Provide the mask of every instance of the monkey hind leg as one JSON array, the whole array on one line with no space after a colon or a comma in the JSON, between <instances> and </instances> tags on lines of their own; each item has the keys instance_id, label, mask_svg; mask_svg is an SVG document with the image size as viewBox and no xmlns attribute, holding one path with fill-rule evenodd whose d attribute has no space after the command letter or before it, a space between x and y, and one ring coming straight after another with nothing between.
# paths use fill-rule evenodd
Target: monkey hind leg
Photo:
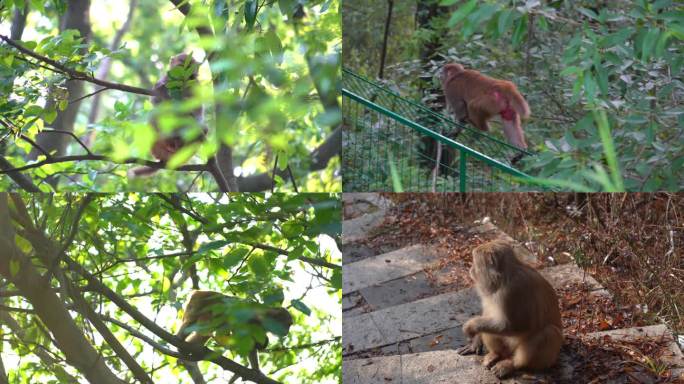
<instances>
[{"instance_id":1,"label":"monkey hind leg","mask_svg":"<svg viewBox=\"0 0 684 384\"><path fill-rule=\"evenodd\" d=\"M520 116L516 113L510 121L502 117L503 128L504 134L509 142L510 143L515 146L522 149L526 149L527 145L521 123Z\"/></svg>"},{"instance_id":2,"label":"monkey hind leg","mask_svg":"<svg viewBox=\"0 0 684 384\"><path fill-rule=\"evenodd\" d=\"M511 352L505 337L487 333L482 333L482 341L486 348L488 353L485 356L483 360L483 365L489 368L502 359L510 358Z\"/></svg>"},{"instance_id":3,"label":"monkey hind leg","mask_svg":"<svg viewBox=\"0 0 684 384\"><path fill-rule=\"evenodd\" d=\"M469 101L467 110L468 112L467 116L471 123L477 128L483 131L488 131L489 127L487 121L490 117L496 114L498 112L490 112L490 107L486 99L480 98L472 100L470 103Z\"/></svg>"},{"instance_id":4,"label":"monkey hind leg","mask_svg":"<svg viewBox=\"0 0 684 384\"><path fill-rule=\"evenodd\" d=\"M554 325L547 325L544 329L529 337L521 341L514 353L513 362L515 369L521 369L540 370L551 367L556 363L563 341L561 329Z\"/></svg>"}]
</instances>

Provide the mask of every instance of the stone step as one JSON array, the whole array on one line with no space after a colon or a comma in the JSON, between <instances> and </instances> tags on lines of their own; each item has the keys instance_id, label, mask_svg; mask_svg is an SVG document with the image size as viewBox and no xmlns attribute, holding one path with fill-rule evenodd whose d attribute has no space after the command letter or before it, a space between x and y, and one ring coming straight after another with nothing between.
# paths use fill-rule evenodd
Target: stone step
<instances>
[{"instance_id":1,"label":"stone step","mask_svg":"<svg viewBox=\"0 0 684 384\"><path fill-rule=\"evenodd\" d=\"M363 259L359 261L343 265L343 294L348 294L355 291L378 284L413 274L422 270L431 263L437 261L440 255L434 248L423 245L415 245L380 255Z\"/></svg>"},{"instance_id":2,"label":"stone step","mask_svg":"<svg viewBox=\"0 0 684 384\"><path fill-rule=\"evenodd\" d=\"M581 336L584 338L599 338L609 336L614 340L625 340L630 341L645 337L656 339L664 338L669 341L668 346L669 355L661 357L663 360L674 367L673 371L683 375L684 371L684 355L674 339L674 335L665 324L660 324L649 326L628 328L591 333Z\"/></svg>"},{"instance_id":3,"label":"stone step","mask_svg":"<svg viewBox=\"0 0 684 384\"><path fill-rule=\"evenodd\" d=\"M474 314L480 312L479 300L473 289L466 289L456 292L451 292L380 310L355 316L343 317L343 355L383 346L419 337L462 324Z\"/></svg>"},{"instance_id":4,"label":"stone step","mask_svg":"<svg viewBox=\"0 0 684 384\"><path fill-rule=\"evenodd\" d=\"M343 384L438 384L469 383L492 384L501 382L493 374L479 363L476 357L458 355L454 350L444 350L405 355L399 355L361 359L343 361ZM516 381L510 380L506 383L515 383Z\"/></svg>"},{"instance_id":5,"label":"stone step","mask_svg":"<svg viewBox=\"0 0 684 384\"><path fill-rule=\"evenodd\" d=\"M350 360L343 360L343 380L344 384L390 383L397 384L460 383L502 383L481 365L481 357L458 355L453 349L442 350ZM664 324L651 326L613 330L582 335L581 338L598 338L608 335L615 340L631 340L644 337L657 338L664 337L671 338L672 334ZM558 365L551 373L555 378L564 382L572 382L575 377L573 358L564 351L561 354ZM670 344L671 356L666 356L662 359L672 366L673 377L682 379L684 372L684 357L674 341ZM503 381L507 384L538 382L547 382L530 380L538 376L528 373ZM537 378L545 378L542 372ZM613 382L624 382L617 380Z\"/></svg>"},{"instance_id":6,"label":"stone step","mask_svg":"<svg viewBox=\"0 0 684 384\"><path fill-rule=\"evenodd\" d=\"M465 321L480 312L480 304L474 288L432 296L418 300L402 303L401 300L409 299L429 290L419 277L422 272L410 276L385 282L358 291L371 308L386 305L387 307L371 312L359 314L360 310L352 312L348 310L343 317L344 351L346 355L374 348L384 347L418 338L409 348L414 352L428 350L432 348L435 341L450 343L455 348L460 346L465 340L459 332L449 332L449 338L438 338L445 330L460 328ZM584 281L593 289L592 294L608 294L593 277L582 275L582 270L574 265L566 264L543 269L539 272L557 288L568 284ZM398 351L402 350L402 346L383 348L387 353L393 348ZM395 297L382 298L391 294L396 291ZM356 300L360 299L355 291Z\"/></svg>"},{"instance_id":7,"label":"stone step","mask_svg":"<svg viewBox=\"0 0 684 384\"><path fill-rule=\"evenodd\" d=\"M367 238L372 232L372 230L378 227L382 224L386 213L384 209L381 209L374 212L365 214L350 220L344 220L342 224L342 244L346 244L356 242Z\"/></svg>"}]
</instances>

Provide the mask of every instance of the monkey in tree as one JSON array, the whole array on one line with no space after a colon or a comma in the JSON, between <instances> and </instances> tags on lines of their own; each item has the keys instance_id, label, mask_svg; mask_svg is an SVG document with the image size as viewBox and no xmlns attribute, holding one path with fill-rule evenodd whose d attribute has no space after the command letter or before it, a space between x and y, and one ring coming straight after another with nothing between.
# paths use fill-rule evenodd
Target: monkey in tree
<instances>
[{"instance_id":1,"label":"monkey in tree","mask_svg":"<svg viewBox=\"0 0 684 384\"><path fill-rule=\"evenodd\" d=\"M193 97L193 86L196 84L199 64L190 54L182 53L170 59L168 72L154 85L152 102L155 106L166 101L183 101ZM202 140L207 131L206 127L202 124L202 108L200 107L179 116L182 120L181 126L170 133L163 133L159 127L159 122L157 117L152 118L151 123L155 130L157 137L150 151L153 157L165 163L185 145ZM183 131L198 123L202 128L202 135L188 142L183 138ZM158 169L149 167L139 167L131 170L132 177L147 176L154 174Z\"/></svg>"},{"instance_id":2,"label":"monkey in tree","mask_svg":"<svg viewBox=\"0 0 684 384\"><path fill-rule=\"evenodd\" d=\"M269 341L266 333L270 332L278 336L282 337L288 334L293 321L291 314L285 309L280 307L274 308L256 302L229 296L213 291L196 290L192 292L185 306L181 325L176 335L188 343L203 345L211 338L229 337L243 334L230 323L231 311L240 311L242 315L248 314L250 318L243 322L252 336L253 346L248 355L251 368L259 370L258 351L266 348Z\"/></svg>"},{"instance_id":3,"label":"monkey in tree","mask_svg":"<svg viewBox=\"0 0 684 384\"><path fill-rule=\"evenodd\" d=\"M481 339L488 352L482 363L498 377L503 378L520 369L539 370L555 365L563 340L561 318L556 294L552 286L534 269L518 260L511 245L501 240L495 240L479 246L473 250L473 262L470 273L482 303L482 314L467 321L463 327L464 334L473 339L471 346L458 350L462 354L475 352Z\"/></svg>"},{"instance_id":4,"label":"monkey in tree","mask_svg":"<svg viewBox=\"0 0 684 384\"><path fill-rule=\"evenodd\" d=\"M447 104L458 121L463 122L468 121L482 131L488 131L489 127L487 121L493 117L499 115L503 123L504 134L511 144L522 149L526 149L527 145L521 123L521 119L527 119L530 115L530 107L512 82L493 78L483 75L479 71L465 69L460 64L452 63L444 66L440 77Z\"/></svg>"}]
</instances>

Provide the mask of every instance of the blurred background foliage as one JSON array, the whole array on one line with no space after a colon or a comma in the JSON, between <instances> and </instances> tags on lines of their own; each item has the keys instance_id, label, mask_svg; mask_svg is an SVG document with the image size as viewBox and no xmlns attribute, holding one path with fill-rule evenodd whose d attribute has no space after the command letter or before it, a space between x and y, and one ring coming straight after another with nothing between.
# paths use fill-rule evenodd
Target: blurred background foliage
<instances>
[{"instance_id":1,"label":"blurred background foliage","mask_svg":"<svg viewBox=\"0 0 684 384\"><path fill-rule=\"evenodd\" d=\"M298 188L307 191L340 191L339 145L332 150L319 150L323 144L335 140L339 120L338 85L341 40L339 0L171 0L135 0L116 2L94 0L52 1L4 0L0 1L0 34L70 69L114 83L150 89L167 70L169 58L184 51L200 62L199 83L191 99L175 107L153 107L148 95L114 89L96 93L101 87L89 81L68 81L71 76L22 53L4 41L0 42L0 115L4 171L45 159L32 140L56 157L88 154L84 147L69 135L51 132L47 128L74 133L93 153L107 158L56 162L21 171L40 190L84 190L107 191L134 190L218 190L215 180L207 172L162 170L150 178L128 179L125 174L133 165L120 163L131 158L153 160L148 153L156 134L149 123L151 115L161 115L160 124L164 130L180 125L184 111L204 105L204 121L210 132L204 144L188 146L168 162L171 169L186 163L203 164L218 151L221 143L232 148L224 174L246 190L271 190L274 164L278 158L276 189L293 190L292 181L284 171L289 163ZM15 188L11 180L2 177L0 189ZM198 135L194 132L182 132L186 136Z\"/></svg>"},{"instance_id":2,"label":"blurred background foliage","mask_svg":"<svg viewBox=\"0 0 684 384\"><path fill-rule=\"evenodd\" d=\"M524 126L531 148L538 155L522 160L522 170L543 179L551 186L579 190L681 190L684 186L684 120L682 72L683 65L684 9L680 2L668 0L651 1L489 0L389 0L364 3L349 1L343 3L343 66L372 78L379 76L385 24L392 5L384 78L389 86L401 94L421 101L444 113L444 101L436 72L447 62L456 61L489 75L514 81L531 105L532 117ZM494 135L502 137L499 126L493 127Z\"/></svg>"}]
</instances>

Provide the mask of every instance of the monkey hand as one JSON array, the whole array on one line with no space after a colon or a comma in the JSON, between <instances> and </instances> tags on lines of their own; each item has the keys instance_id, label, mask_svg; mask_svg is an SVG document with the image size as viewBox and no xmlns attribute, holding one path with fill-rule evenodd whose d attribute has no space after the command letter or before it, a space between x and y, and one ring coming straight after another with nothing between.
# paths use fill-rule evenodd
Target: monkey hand
<instances>
[{"instance_id":1,"label":"monkey hand","mask_svg":"<svg viewBox=\"0 0 684 384\"><path fill-rule=\"evenodd\" d=\"M477 325L477 321L479 317L474 317L476 318L472 318L465 323L463 327L463 331L465 335L472 339L479 332Z\"/></svg>"}]
</instances>

